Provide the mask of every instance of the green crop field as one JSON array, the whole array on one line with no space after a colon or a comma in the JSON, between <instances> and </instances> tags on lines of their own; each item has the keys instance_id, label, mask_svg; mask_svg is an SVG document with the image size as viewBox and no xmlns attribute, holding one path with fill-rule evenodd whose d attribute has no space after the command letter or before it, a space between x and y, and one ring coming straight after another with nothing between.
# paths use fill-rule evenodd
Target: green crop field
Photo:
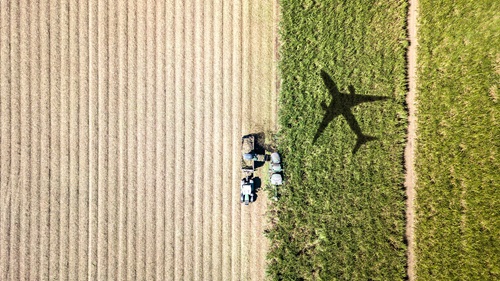
<instances>
[{"instance_id":1,"label":"green crop field","mask_svg":"<svg viewBox=\"0 0 500 281\"><path fill-rule=\"evenodd\" d=\"M407 113L404 102L406 91L406 54L407 44L406 25L407 1L301 1L281 0L281 75L279 148L283 156L286 184L280 191L281 199L270 207L269 215L272 225L268 232L271 243L268 259L268 275L273 280L400 280L406 278L405 208L403 153L407 123Z\"/></svg>"},{"instance_id":2,"label":"green crop field","mask_svg":"<svg viewBox=\"0 0 500 281\"><path fill-rule=\"evenodd\" d=\"M500 280L500 70L500 1L494 0L466 1L440 1L420 0L418 104L418 127L417 170L418 174L417 191L417 274L420 280Z\"/></svg>"}]
</instances>

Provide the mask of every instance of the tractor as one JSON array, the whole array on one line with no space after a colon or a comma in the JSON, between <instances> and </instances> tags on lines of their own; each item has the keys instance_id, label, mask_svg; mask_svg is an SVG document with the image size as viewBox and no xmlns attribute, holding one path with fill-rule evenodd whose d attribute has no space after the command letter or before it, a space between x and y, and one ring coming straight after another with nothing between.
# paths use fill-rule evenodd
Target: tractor
<instances>
[{"instance_id":1,"label":"tractor","mask_svg":"<svg viewBox=\"0 0 500 281\"><path fill-rule=\"evenodd\" d=\"M245 205L248 205L254 201L254 193L253 195L254 189L254 181L248 177L246 177L241 180L240 189L240 203L245 203Z\"/></svg>"}]
</instances>

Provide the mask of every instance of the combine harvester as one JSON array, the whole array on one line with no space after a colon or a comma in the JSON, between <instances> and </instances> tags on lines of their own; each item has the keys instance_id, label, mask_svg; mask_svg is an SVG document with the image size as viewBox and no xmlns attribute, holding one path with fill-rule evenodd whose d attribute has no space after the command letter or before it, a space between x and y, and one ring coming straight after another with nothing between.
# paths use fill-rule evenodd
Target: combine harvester
<instances>
[{"instance_id":1,"label":"combine harvester","mask_svg":"<svg viewBox=\"0 0 500 281\"><path fill-rule=\"evenodd\" d=\"M244 176L240 184L240 202L248 205L254 201L255 186L254 184L253 175L255 171L255 162L265 162L270 160L270 165L269 172L271 185L275 186L275 193L274 200L278 200L276 186L283 184L282 175L282 170L280 157L277 152L273 152L269 158L269 155L255 153L255 135L247 135L242 138L241 152L242 156L241 165L241 169Z\"/></svg>"}]
</instances>

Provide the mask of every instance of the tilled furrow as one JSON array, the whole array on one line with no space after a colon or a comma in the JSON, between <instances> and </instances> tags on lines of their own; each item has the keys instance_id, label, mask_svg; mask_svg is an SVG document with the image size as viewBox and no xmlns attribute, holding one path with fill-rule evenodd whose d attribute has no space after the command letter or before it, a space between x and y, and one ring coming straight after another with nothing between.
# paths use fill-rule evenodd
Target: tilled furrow
<instances>
[{"instance_id":1,"label":"tilled furrow","mask_svg":"<svg viewBox=\"0 0 500 281\"><path fill-rule=\"evenodd\" d=\"M214 59L213 63L214 69L213 75L214 109L213 121L214 125L213 130L213 145L214 155L212 164L214 167L213 187L214 185L213 196L213 203L212 252L212 280L222 280L222 264L223 252L222 254L223 240L222 218L223 192L224 188L223 183L223 176L222 165L224 165L223 160L223 122L224 117L223 112L223 78L222 74L223 62L223 28L222 24L223 6L223 1L218 0L214 0L214 14L214 31L213 35L214 41Z\"/></svg>"},{"instance_id":2,"label":"tilled furrow","mask_svg":"<svg viewBox=\"0 0 500 281\"><path fill-rule=\"evenodd\" d=\"M137 56L137 10L135 1L129 0L127 3L127 25L126 29L127 33L127 99L126 103L127 133L126 137L127 147L127 185L122 187L127 190L127 196L126 241L126 268L124 269L127 280L134 280L138 278L136 270L137 258L137 221L138 217L137 212L137 198L138 188L137 179L138 175L137 154L138 139L137 134Z\"/></svg>"},{"instance_id":3,"label":"tilled furrow","mask_svg":"<svg viewBox=\"0 0 500 281\"><path fill-rule=\"evenodd\" d=\"M90 189L89 176L89 170L90 166L89 159L89 120L89 67L89 13L87 1L79 1L78 18L78 36L77 47L79 56L77 73L78 77L78 94L79 98L78 111L78 172L78 190L77 195L78 205L78 237L77 241L78 245L77 257L78 261L76 270L69 270L74 275L78 274L78 280L84 280L88 279L89 242L89 193Z\"/></svg>"},{"instance_id":4,"label":"tilled furrow","mask_svg":"<svg viewBox=\"0 0 500 281\"><path fill-rule=\"evenodd\" d=\"M147 4L145 1L137 2L137 66L136 70L137 80L137 156L137 197L136 206L137 210L136 227L136 270L137 278L145 278L147 253L146 252L146 232L147 208L146 204L147 174L146 168L147 164L147 145L146 141L148 112L147 111L147 62L147 21L148 17L147 10Z\"/></svg>"},{"instance_id":5,"label":"tilled furrow","mask_svg":"<svg viewBox=\"0 0 500 281\"><path fill-rule=\"evenodd\" d=\"M109 1L107 6L108 14L108 18L106 23L108 27L108 65L107 69L108 73L108 165L107 203L108 205L107 214L107 218L108 222L107 227L108 238L107 251L107 277L112 280L117 280L117 271L119 250L118 249L118 230L119 218L118 214L119 200L118 172L119 166L119 153L118 130L119 126L118 122L119 114L119 95L118 91L119 85L119 74L125 69L120 69L118 66L118 7L113 1Z\"/></svg>"},{"instance_id":6,"label":"tilled furrow","mask_svg":"<svg viewBox=\"0 0 500 281\"><path fill-rule=\"evenodd\" d=\"M47 0L40 0L40 19L39 17L40 28L40 93L47 93L40 96L40 148L41 152L40 157L40 199L39 203L40 213L40 241L39 246L40 252L37 258L39 265L38 279L45 280L49 278L50 228L50 138L50 52L49 21L47 20L49 15L49 6Z\"/></svg>"},{"instance_id":7,"label":"tilled furrow","mask_svg":"<svg viewBox=\"0 0 500 281\"><path fill-rule=\"evenodd\" d=\"M175 128L175 158L173 159L175 167L175 176L174 220L175 237L174 238L174 260L175 264L174 273L174 280L182 280L184 276L184 219L185 221L184 210L185 198L184 194L185 176L184 178L185 156L185 113L185 74L184 70L185 66L185 30L184 26L185 22L184 17L185 9L183 1L176 1L175 4L175 65L174 63L175 71L175 114L174 118Z\"/></svg>"},{"instance_id":8,"label":"tilled furrow","mask_svg":"<svg viewBox=\"0 0 500 281\"><path fill-rule=\"evenodd\" d=\"M219 186L213 184L214 180L213 173L214 169L213 163L214 151L213 147L214 117L214 83L213 79L214 67L214 51L213 47L214 17L214 13L212 1L204 1L204 28L203 32L206 38L203 43L203 90L205 98L203 112L204 118L203 129L203 140L205 148L203 162L203 188L204 186L203 198L203 276L202 280L212 280L213 265L212 261L213 251L213 203L214 193Z\"/></svg>"},{"instance_id":9,"label":"tilled furrow","mask_svg":"<svg viewBox=\"0 0 500 281\"><path fill-rule=\"evenodd\" d=\"M194 36L193 40L194 54L193 90L194 108L194 162L199 163L202 165L205 163L206 152L211 147L205 145L204 136L205 117L204 110L205 102L203 73L204 69L204 42L203 25L204 21L203 14L203 1L197 0L194 3ZM204 197L209 191L205 186L205 170L198 166L194 168L193 178L193 218L192 222L193 226L193 271L192 276L194 280L203 280L203 226L204 218L203 209Z\"/></svg>"},{"instance_id":10,"label":"tilled furrow","mask_svg":"<svg viewBox=\"0 0 500 281\"><path fill-rule=\"evenodd\" d=\"M175 170L176 148L176 130L175 120L176 108L175 104L176 88L175 48L176 42L175 17L175 0L170 0L166 2L165 13L166 26L165 51L165 75L166 115L166 127L165 131L166 145L165 165L166 177L165 181L166 189L164 196L165 200L165 270L164 280L174 280L175 274L176 257L175 252L175 216L176 180Z\"/></svg>"},{"instance_id":11,"label":"tilled furrow","mask_svg":"<svg viewBox=\"0 0 500 281\"><path fill-rule=\"evenodd\" d=\"M10 186L10 172L11 150L10 146L11 140L10 120L11 112L10 101L11 89L10 74L11 68L10 45L10 1L1 1L0 4L0 194L2 194L2 198L0 198L0 225L9 225L10 209L9 211L11 189ZM10 232L8 227L0 227L0 279L7 280L9 272L10 259L9 248L9 236Z\"/></svg>"},{"instance_id":12,"label":"tilled furrow","mask_svg":"<svg viewBox=\"0 0 500 281\"><path fill-rule=\"evenodd\" d=\"M118 20L117 25L117 42L118 69L119 71L117 79L118 87L117 91L118 129L118 150L117 161L118 159L117 184L118 189L116 196L118 197L117 216L117 268L116 276L118 280L127 280L127 274L128 257L127 239L128 217L128 183L128 154L129 156L127 132L129 127L127 115L128 109L128 83L127 79L129 74L128 67L128 28L127 5L126 1L122 0L117 6L118 10L117 15Z\"/></svg>"},{"instance_id":13,"label":"tilled furrow","mask_svg":"<svg viewBox=\"0 0 500 281\"><path fill-rule=\"evenodd\" d=\"M230 192L231 196L230 199L232 212L231 223L231 273L231 280L240 280L241 256L241 207L239 201L240 193L239 184L242 176L239 169L240 153L240 142L242 135L242 44L243 37L242 34L243 29L242 12L243 5L241 1L235 1L233 5L233 17L232 23L233 27L232 34L233 39L232 76L232 100L233 105L232 112L232 156L231 161L235 164L232 170L232 176Z\"/></svg>"},{"instance_id":14,"label":"tilled furrow","mask_svg":"<svg viewBox=\"0 0 500 281\"><path fill-rule=\"evenodd\" d=\"M60 3L61 7L60 20L60 61L61 63L59 93L60 105L60 128L60 149L59 153L60 161L60 193L59 236L59 279L69 279L68 265L69 253L69 217L70 207L69 203L70 183L69 173L70 135L69 129L70 113L70 75L69 71L70 57L69 34L68 30L69 24L69 4L67 0Z\"/></svg>"},{"instance_id":15,"label":"tilled furrow","mask_svg":"<svg viewBox=\"0 0 500 281\"><path fill-rule=\"evenodd\" d=\"M184 240L184 246L183 253L184 261L183 280L192 280L194 267L193 261L194 255L193 251L194 241L193 224L195 219L193 216L194 190L194 173L196 166L197 159L194 150L195 141L194 136L194 128L196 121L194 115L194 108L195 104L194 95L194 18L194 4L193 0L185 0L184 5L184 72L183 80L184 86L184 134L183 163L184 179L183 186L179 186L184 190L184 199L183 203L184 213L184 222L183 226Z\"/></svg>"},{"instance_id":16,"label":"tilled furrow","mask_svg":"<svg viewBox=\"0 0 500 281\"><path fill-rule=\"evenodd\" d=\"M41 126L40 122L41 118L40 114L41 108L40 99L41 101L40 88L41 79L39 74L40 66L40 54L39 1L31 1L29 10L34 11L30 13L30 74L30 82L31 128L30 132L31 146L31 162L29 168L31 171L31 178L30 183L31 187L30 202L30 224L29 249L30 247L29 259L30 269L26 279L34 280L39 279L39 275L40 235L40 199L40 195L41 145Z\"/></svg>"},{"instance_id":17,"label":"tilled furrow","mask_svg":"<svg viewBox=\"0 0 500 281\"><path fill-rule=\"evenodd\" d=\"M154 195L155 203L155 238L154 242L155 246L155 259L154 278L157 280L163 280L165 275L165 238L166 234L165 227L166 184L167 186L166 167L166 110L165 60L165 35L166 31L165 18L165 3L161 1L157 1L155 8L156 19L155 26L155 53L156 63L153 75L155 75L155 106L155 127L156 135L155 146L156 155L155 180L156 178Z\"/></svg>"},{"instance_id":18,"label":"tilled furrow","mask_svg":"<svg viewBox=\"0 0 500 281\"><path fill-rule=\"evenodd\" d=\"M251 87L251 75L252 71L250 61L251 63L251 56L244 54L248 54L252 51L250 43L251 35L250 30L251 4L248 2L243 2L242 7L242 79L242 103L241 107L242 117L241 122L242 130L242 136L251 133L250 127L252 118L252 109L251 98L252 94ZM251 263L249 252L252 248L252 241L250 239L251 223L253 218L250 215L250 209L254 206L246 206L240 205L240 222L241 228L240 237L240 255L241 265L247 265ZM238 279L242 280L244 279L248 280L250 276L250 268L247 266L240 266L240 275Z\"/></svg>"},{"instance_id":19,"label":"tilled furrow","mask_svg":"<svg viewBox=\"0 0 500 281\"><path fill-rule=\"evenodd\" d=\"M98 279L97 273L98 261L98 177L99 165L98 160L99 122L98 116L99 102L99 89L98 84L99 75L98 71L99 67L99 63L98 28L98 6L96 2L90 0L89 5L89 86L89 212L89 228L88 255L88 278L92 280Z\"/></svg>"},{"instance_id":20,"label":"tilled furrow","mask_svg":"<svg viewBox=\"0 0 500 281\"><path fill-rule=\"evenodd\" d=\"M232 221L231 223L232 214L232 210L231 206L234 201L232 194L232 174L233 168L232 155L232 142L233 122L231 118L233 109L232 97L234 94L232 87L232 75L233 69L232 65L233 49L232 31L233 27L232 16L232 2L224 0L223 5L222 24L223 28L222 32L223 44L222 56L223 60L222 75L223 90L222 96L223 104L223 116L227 116L223 119L222 142L224 151L220 167L222 168L222 189L223 193L222 198L222 241L222 280L231 280L231 250L232 246L231 231Z\"/></svg>"},{"instance_id":21,"label":"tilled furrow","mask_svg":"<svg viewBox=\"0 0 500 281\"><path fill-rule=\"evenodd\" d=\"M146 27L146 52L145 56L146 62L146 140L146 154L145 175L146 173L145 198L146 211L145 218L146 224L145 229L146 235L145 246L146 256L145 258L146 266L144 279L151 280L155 279L156 256L155 241L156 227L155 223L156 219L156 185L157 183L155 174L156 158L156 113L156 79L156 32L155 28L156 14L155 5L154 1L150 0L146 4L146 12L147 16Z\"/></svg>"},{"instance_id":22,"label":"tilled furrow","mask_svg":"<svg viewBox=\"0 0 500 281\"><path fill-rule=\"evenodd\" d=\"M29 3L26 1L19 1L20 18L27 19L20 22L19 39L25 43L20 45L20 77L19 84L20 106L19 110L20 122L16 125L20 127L20 169L19 202L19 226L17 235L19 240L18 259L19 257L19 279L26 279L29 277L30 265L29 259L30 253L29 243L30 231L30 223L31 171L30 167L31 155L31 143L30 139L31 135L30 128L31 120L30 77L30 47L31 43L30 36L30 30Z\"/></svg>"},{"instance_id":23,"label":"tilled furrow","mask_svg":"<svg viewBox=\"0 0 500 281\"><path fill-rule=\"evenodd\" d=\"M68 203L69 207L68 218L68 261L68 276L78 276L79 258L79 240L80 236L79 229L79 194L80 190L79 175L80 138L79 133L79 114L80 98L79 100L80 80L79 74L80 66L80 61L79 38L78 31L80 27L78 22L79 18L79 6L76 1L72 1L69 6L69 73L69 129L67 133L69 134L67 141L69 146L69 197ZM82 140L82 144L86 141Z\"/></svg>"},{"instance_id":24,"label":"tilled furrow","mask_svg":"<svg viewBox=\"0 0 500 281\"><path fill-rule=\"evenodd\" d=\"M50 177L50 204L49 208L50 212L49 233L50 233L49 250L50 255L49 264L49 278L54 279L59 279L60 269L59 271L60 261L60 219L61 215L60 211L61 181L60 158L61 146L61 131L60 127L61 123L61 95L60 91L61 83L61 38L60 33L61 29L60 22L60 2L54 0L50 2L50 42L54 42L50 46Z\"/></svg>"}]
</instances>

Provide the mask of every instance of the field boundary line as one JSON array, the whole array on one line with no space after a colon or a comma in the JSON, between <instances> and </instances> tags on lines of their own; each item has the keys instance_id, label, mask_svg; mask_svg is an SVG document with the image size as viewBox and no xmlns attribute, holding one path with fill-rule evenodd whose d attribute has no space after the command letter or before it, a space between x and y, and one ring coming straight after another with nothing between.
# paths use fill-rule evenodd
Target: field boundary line
<instances>
[{"instance_id":1,"label":"field boundary line","mask_svg":"<svg viewBox=\"0 0 500 281\"><path fill-rule=\"evenodd\" d=\"M418 44L417 37L418 0L409 0L408 21L409 49L408 47L408 93L406 99L409 114L408 119L408 132L407 143L405 149L405 183L407 199L407 205L406 216L407 220L406 229L406 235L408 246L407 259L407 270L408 280L412 281L416 279L415 264L416 266L414 228L415 230L415 199L416 193L415 189L416 185L415 158L415 153L417 138L416 134L417 128L416 105L417 77L417 50Z\"/></svg>"}]
</instances>

